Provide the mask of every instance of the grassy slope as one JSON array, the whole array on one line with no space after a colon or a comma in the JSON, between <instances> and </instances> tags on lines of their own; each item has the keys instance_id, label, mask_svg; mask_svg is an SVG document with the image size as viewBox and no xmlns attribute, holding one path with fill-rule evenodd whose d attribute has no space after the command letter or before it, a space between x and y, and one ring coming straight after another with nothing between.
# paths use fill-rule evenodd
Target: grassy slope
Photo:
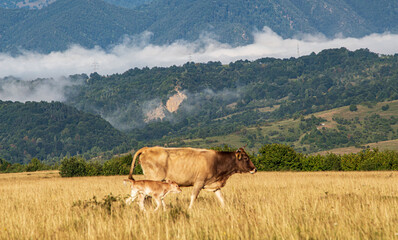
<instances>
[{"instance_id":1,"label":"grassy slope","mask_svg":"<svg viewBox=\"0 0 398 240\"><path fill-rule=\"evenodd\" d=\"M300 119L289 119L280 121L252 128L246 128L245 130L224 136L219 136L202 139L183 140L187 145L197 147L206 147L219 146L225 144L235 147L244 146L247 142L245 136L245 131L251 133L258 133L260 131L263 136L269 136L274 131L287 133L289 128L296 127L300 124ZM342 107L321 112L314 114L316 117L320 117L326 120L320 128L324 127L327 128L337 128L337 123L332 118L335 116L350 119L357 117L361 120L368 116L376 113L383 117L383 118L393 116L398 117L398 100L394 101L378 103L372 107L362 105L358 105L358 110L355 112L351 112L348 106ZM364 147L377 148L381 150L398 150L398 139L396 140L392 140L374 143L365 144ZM349 147L345 148L341 148L325 151L320 153L332 152L341 154L361 151L362 148ZM260 141L253 146L248 148L250 151L257 152L258 150L264 143ZM300 148L305 147L298 142L300 141L290 142L296 148ZM381 107L387 104L391 107L386 111L382 111ZM398 128L398 124L392 127L396 131ZM311 116L304 116L307 118Z\"/></svg>"},{"instance_id":2,"label":"grassy slope","mask_svg":"<svg viewBox=\"0 0 398 240\"><path fill-rule=\"evenodd\" d=\"M370 108L362 105L358 105L358 111L354 112L349 111L348 107L344 107L331 110L315 114L315 116L325 118L327 121L324 127L335 128L336 126L336 122L332 120L333 116L335 115L349 119L353 118L358 117L362 119L375 113L383 117L388 117L393 116L398 117L398 101L391 101L387 102L377 103L374 107ZM396 140L391 140L365 144L366 148L368 146L371 148L378 148L381 150L398 150L398 139L394 139ZM320 154L324 154L328 152L336 153L337 154L354 153L358 152L362 150L362 148L350 147L346 147L344 148L340 148L334 149L327 151L319 152ZM389 103L390 108L386 111L382 111L381 107ZM394 125L394 130L398 129L398 125Z\"/></svg>"}]
</instances>

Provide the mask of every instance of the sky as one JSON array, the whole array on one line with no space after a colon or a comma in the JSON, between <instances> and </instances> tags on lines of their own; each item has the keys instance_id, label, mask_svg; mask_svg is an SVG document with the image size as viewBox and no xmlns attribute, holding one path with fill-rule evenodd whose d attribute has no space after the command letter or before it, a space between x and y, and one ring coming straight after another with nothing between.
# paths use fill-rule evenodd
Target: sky
<instances>
[{"instance_id":1,"label":"sky","mask_svg":"<svg viewBox=\"0 0 398 240\"><path fill-rule=\"evenodd\" d=\"M34 101L41 100L62 100L63 89L70 84L65 76L84 73L89 74L95 71L102 75L108 75L116 73L122 73L134 67L140 68L145 67L181 65L189 61L197 62L220 61L226 64L239 60L253 60L264 57L287 58L308 55L313 52L317 53L325 49L345 47L351 50L366 48L373 52L384 54L393 54L398 53L398 34L385 33L381 34L373 34L360 38L337 37L333 39L328 39L321 35L303 35L299 37L284 39L266 26L262 31L253 32L254 42L248 45L235 47L221 43L208 37L210 34L205 34L193 43L181 40L168 45L154 45L150 43L151 33L145 32L137 36L125 37L121 44L112 46L105 50L98 47L87 49L77 45L70 46L68 50L60 52L52 52L48 54L41 54L31 51L22 51L22 55L12 56L0 52L0 78L12 76L24 81L29 81L39 78L55 78L54 82L51 87L57 89L56 95L50 96L30 95L26 93L26 87L20 81L17 85L12 82L0 83L0 100L16 100L25 101L30 100ZM47 90L49 81L40 81L47 86L37 86L43 91ZM21 93L26 96L16 98Z\"/></svg>"}]
</instances>

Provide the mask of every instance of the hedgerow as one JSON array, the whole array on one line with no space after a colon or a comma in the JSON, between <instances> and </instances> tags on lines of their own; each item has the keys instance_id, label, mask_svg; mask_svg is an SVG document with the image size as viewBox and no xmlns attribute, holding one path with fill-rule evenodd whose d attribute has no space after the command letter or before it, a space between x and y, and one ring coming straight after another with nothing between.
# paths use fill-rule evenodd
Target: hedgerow
<instances>
[{"instance_id":1,"label":"hedgerow","mask_svg":"<svg viewBox=\"0 0 398 240\"><path fill-rule=\"evenodd\" d=\"M281 144L269 144L262 147L254 161L260 171L277 171L281 170L298 171L365 171L388 170L398 170L398 152L389 150L384 151L380 151L377 149L366 149L360 152L340 155L331 153L324 155L306 155L296 152L292 147Z\"/></svg>"}]
</instances>

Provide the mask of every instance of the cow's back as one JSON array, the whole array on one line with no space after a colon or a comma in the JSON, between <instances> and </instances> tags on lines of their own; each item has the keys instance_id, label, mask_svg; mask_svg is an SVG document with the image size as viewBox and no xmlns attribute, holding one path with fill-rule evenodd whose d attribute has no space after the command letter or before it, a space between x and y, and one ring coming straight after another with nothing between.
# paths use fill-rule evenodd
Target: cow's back
<instances>
[{"instance_id":1,"label":"cow's back","mask_svg":"<svg viewBox=\"0 0 398 240\"><path fill-rule=\"evenodd\" d=\"M141 154L140 159L141 164L146 179L159 181L164 180L170 180L174 181L181 186L192 186L198 178L203 178L211 177L212 173L213 165L216 152L212 150L188 148L174 148L152 147L147 149Z\"/></svg>"}]
</instances>

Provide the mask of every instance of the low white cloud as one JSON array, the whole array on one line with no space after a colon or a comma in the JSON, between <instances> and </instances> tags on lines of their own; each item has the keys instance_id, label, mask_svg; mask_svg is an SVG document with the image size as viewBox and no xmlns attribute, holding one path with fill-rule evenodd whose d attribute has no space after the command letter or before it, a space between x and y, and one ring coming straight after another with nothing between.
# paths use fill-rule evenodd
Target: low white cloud
<instances>
[{"instance_id":1,"label":"low white cloud","mask_svg":"<svg viewBox=\"0 0 398 240\"><path fill-rule=\"evenodd\" d=\"M254 33L254 43L243 46L233 47L227 44L223 44L211 38L204 36L194 42L177 41L169 45L155 45L148 43L152 33L145 32L139 36L125 38L122 44L114 46L107 50L99 48L87 49L77 45L72 46L66 51L43 54L24 50L20 56L12 56L0 52L0 78L12 76L25 80L32 80L38 78L57 78L74 74L85 73L89 74L96 71L100 74L106 75L116 73L122 73L130 68L139 67L145 67L181 65L189 61L199 62L218 61L227 63L242 59L252 60L264 57L286 58L307 55L312 52L316 53L324 49L345 47L351 50L362 48L367 48L371 51L383 54L393 54L398 53L398 35L386 33L382 34L373 34L360 38L348 38L340 37L333 39L327 39L323 36L305 35L295 38L285 39L266 27L261 31ZM5 98L3 93L0 98Z\"/></svg>"},{"instance_id":2,"label":"low white cloud","mask_svg":"<svg viewBox=\"0 0 398 240\"><path fill-rule=\"evenodd\" d=\"M29 101L62 101L66 100L66 95L71 94L73 90L72 86L77 85L82 83L83 79L73 79L65 77L61 77L44 79L39 79L31 81L26 81L10 77L4 79L0 79L0 100L4 100L24 102Z\"/></svg>"}]
</instances>

